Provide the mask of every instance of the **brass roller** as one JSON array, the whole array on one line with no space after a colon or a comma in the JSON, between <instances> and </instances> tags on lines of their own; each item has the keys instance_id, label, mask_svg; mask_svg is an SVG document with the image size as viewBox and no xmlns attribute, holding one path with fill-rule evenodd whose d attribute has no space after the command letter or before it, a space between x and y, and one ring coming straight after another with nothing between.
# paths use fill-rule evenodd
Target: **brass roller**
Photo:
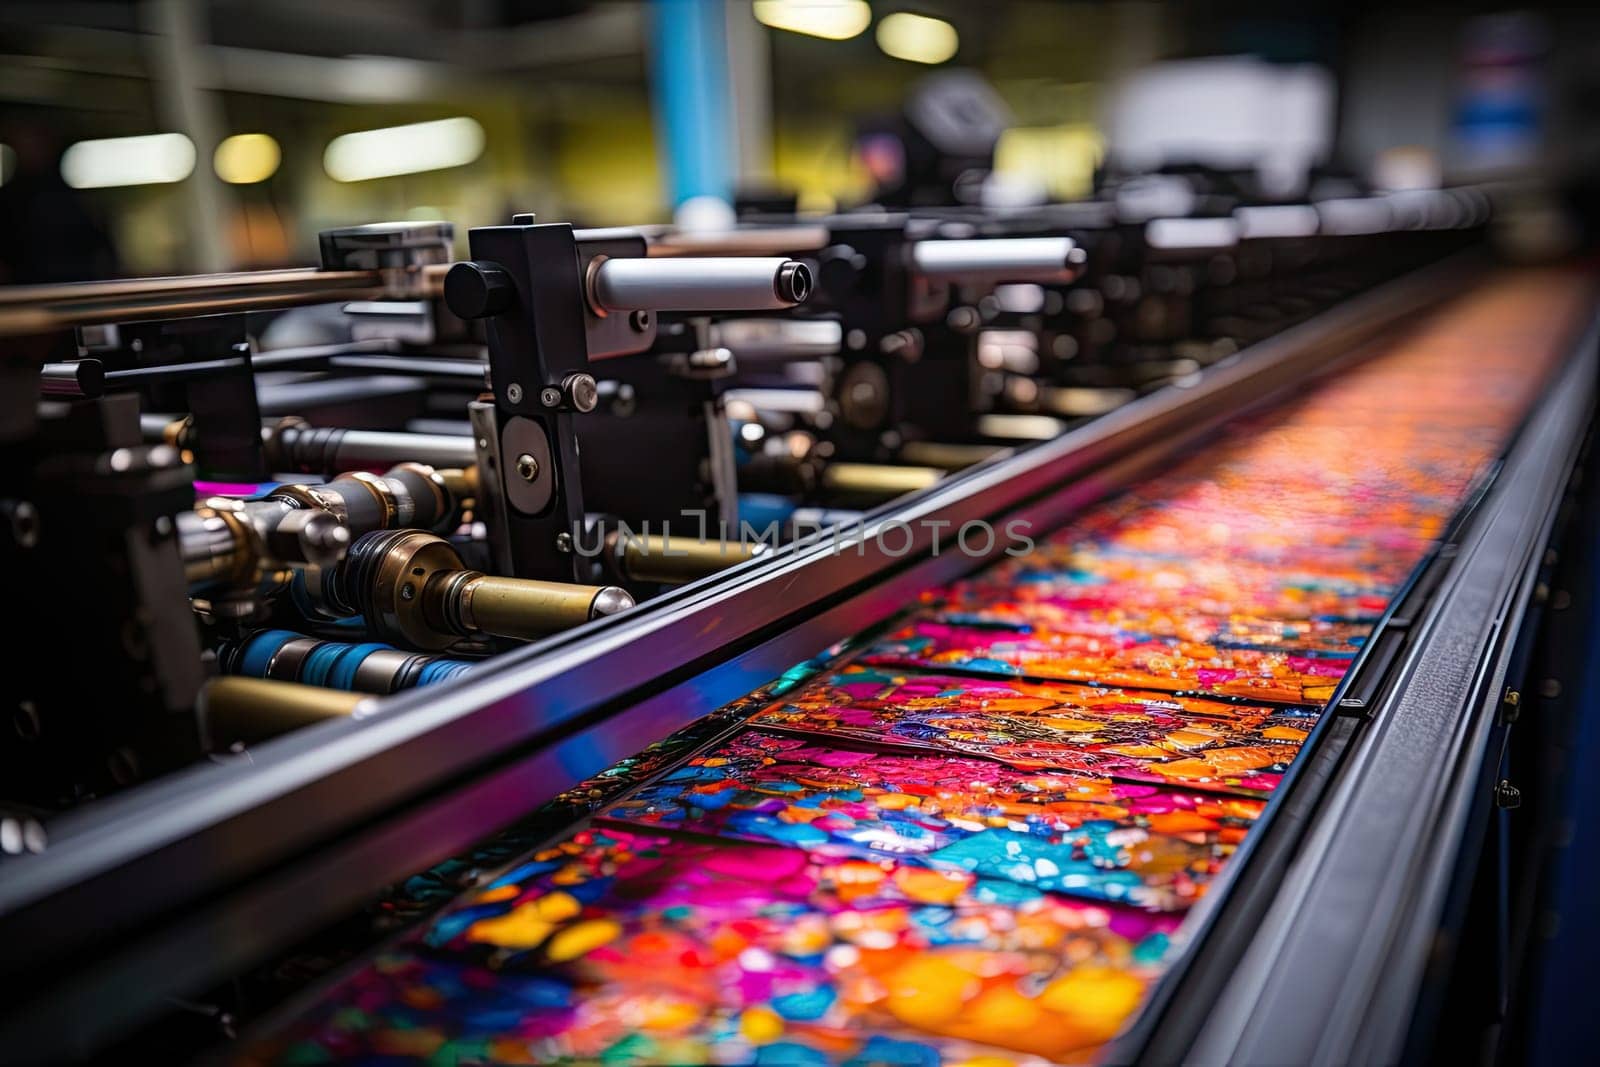
<instances>
[{"instance_id":1,"label":"brass roller","mask_svg":"<svg viewBox=\"0 0 1600 1067\"><path fill-rule=\"evenodd\" d=\"M606 553L613 570L625 580L666 584L685 584L764 554L767 546L759 542L747 543L680 538L669 539L659 535L634 535L613 531L606 537Z\"/></svg>"},{"instance_id":2,"label":"brass roller","mask_svg":"<svg viewBox=\"0 0 1600 1067\"><path fill-rule=\"evenodd\" d=\"M239 676L213 678L202 691L199 705L202 735L206 748L214 752L226 751L235 744L250 744L326 720L350 716L373 699L369 695L294 683Z\"/></svg>"}]
</instances>

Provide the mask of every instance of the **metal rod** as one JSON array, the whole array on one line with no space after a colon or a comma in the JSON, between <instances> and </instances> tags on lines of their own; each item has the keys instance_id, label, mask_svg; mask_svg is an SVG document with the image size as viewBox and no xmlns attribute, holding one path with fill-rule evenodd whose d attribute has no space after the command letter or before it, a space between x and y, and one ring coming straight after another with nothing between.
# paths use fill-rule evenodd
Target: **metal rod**
<instances>
[{"instance_id":1,"label":"metal rod","mask_svg":"<svg viewBox=\"0 0 1600 1067\"><path fill-rule=\"evenodd\" d=\"M286 421L267 428L267 457L279 470L326 474L365 469L387 468L402 462L416 462L439 468L464 468L476 464L476 450L471 435L420 434L403 432L312 427L295 421Z\"/></svg>"},{"instance_id":2,"label":"metal rod","mask_svg":"<svg viewBox=\"0 0 1600 1067\"><path fill-rule=\"evenodd\" d=\"M312 268L293 268L284 270L11 287L0 288L0 336L30 334L100 323L172 318L357 299L375 299L396 295L397 281L395 271L324 271ZM430 265L408 276L417 290L430 296L442 286L444 265Z\"/></svg>"},{"instance_id":3,"label":"metal rod","mask_svg":"<svg viewBox=\"0 0 1600 1067\"><path fill-rule=\"evenodd\" d=\"M918 241L911 246L912 265L917 272L930 279L958 283L1063 283L1073 281L1082 271L1087 257L1071 238L1063 237L1019 238Z\"/></svg>"},{"instance_id":4,"label":"metal rod","mask_svg":"<svg viewBox=\"0 0 1600 1067\"><path fill-rule=\"evenodd\" d=\"M41 394L48 396L58 396L95 398L104 394L106 376L102 363L96 359L82 359L77 361L46 363L41 370Z\"/></svg>"},{"instance_id":5,"label":"metal rod","mask_svg":"<svg viewBox=\"0 0 1600 1067\"><path fill-rule=\"evenodd\" d=\"M202 732L209 751L222 752L236 744L257 742L309 725L331 719L350 716L372 699L368 695L288 682L240 676L229 676L212 679L201 693L199 708Z\"/></svg>"},{"instance_id":6,"label":"metal rod","mask_svg":"<svg viewBox=\"0 0 1600 1067\"><path fill-rule=\"evenodd\" d=\"M840 462L828 465L822 472L821 480L823 488L831 492L878 496L888 498L928 488L940 480L945 472L936 468L929 467Z\"/></svg>"},{"instance_id":7,"label":"metal rod","mask_svg":"<svg viewBox=\"0 0 1600 1067\"><path fill-rule=\"evenodd\" d=\"M786 254L822 250L829 242L829 230L823 226L795 226L791 227L761 227L745 228L716 233L672 233L650 238L648 253L651 257L665 257L719 255L765 255Z\"/></svg>"},{"instance_id":8,"label":"metal rod","mask_svg":"<svg viewBox=\"0 0 1600 1067\"><path fill-rule=\"evenodd\" d=\"M659 535L634 535L614 532L607 537L608 557L618 574L630 581L682 584L713 574L762 554L768 546L759 542L746 543L704 540L684 537L673 539Z\"/></svg>"},{"instance_id":9,"label":"metal rod","mask_svg":"<svg viewBox=\"0 0 1600 1067\"><path fill-rule=\"evenodd\" d=\"M774 257L770 258L696 258L674 259L627 258L596 259L590 266L588 283L591 303L599 311L735 311L783 309L805 301L812 287L809 269L797 261Z\"/></svg>"}]
</instances>

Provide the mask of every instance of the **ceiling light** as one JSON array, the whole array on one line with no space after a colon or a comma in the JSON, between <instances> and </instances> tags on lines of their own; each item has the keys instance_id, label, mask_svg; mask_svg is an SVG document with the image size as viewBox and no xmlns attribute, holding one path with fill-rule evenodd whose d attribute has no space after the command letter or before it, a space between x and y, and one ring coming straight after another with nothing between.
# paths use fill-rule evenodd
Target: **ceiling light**
<instances>
[{"instance_id":1,"label":"ceiling light","mask_svg":"<svg viewBox=\"0 0 1600 1067\"><path fill-rule=\"evenodd\" d=\"M265 180L275 173L281 161L280 147L273 137L260 133L248 133L229 136L218 145L213 158L214 171L223 181L232 184L254 184Z\"/></svg>"},{"instance_id":2,"label":"ceiling light","mask_svg":"<svg viewBox=\"0 0 1600 1067\"><path fill-rule=\"evenodd\" d=\"M959 38L955 27L944 20L903 12L886 15L877 26L876 37L879 48L889 56L909 61L930 64L942 63L954 56L959 48Z\"/></svg>"},{"instance_id":3,"label":"ceiling light","mask_svg":"<svg viewBox=\"0 0 1600 1067\"><path fill-rule=\"evenodd\" d=\"M451 168L471 163L481 155L485 144L484 131L478 122L465 116L351 133L335 138L324 152L324 167L329 176L342 183Z\"/></svg>"},{"instance_id":4,"label":"ceiling light","mask_svg":"<svg viewBox=\"0 0 1600 1067\"><path fill-rule=\"evenodd\" d=\"M180 132L84 141L72 145L62 154L60 173L69 186L80 189L180 182L193 172L196 155L193 143Z\"/></svg>"},{"instance_id":5,"label":"ceiling light","mask_svg":"<svg viewBox=\"0 0 1600 1067\"><path fill-rule=\"evenodd\" d=\"M866 0L753 0L753 14L758 21L772 28L832 40L844 40L859 36L871 23L871 10Z\"/></svg>"}]
</instances>

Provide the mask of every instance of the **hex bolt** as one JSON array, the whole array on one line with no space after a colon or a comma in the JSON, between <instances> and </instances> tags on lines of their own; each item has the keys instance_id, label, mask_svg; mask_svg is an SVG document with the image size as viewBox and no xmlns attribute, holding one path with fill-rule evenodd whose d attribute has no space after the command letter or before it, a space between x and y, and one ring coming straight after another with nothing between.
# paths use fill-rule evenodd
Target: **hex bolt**
<instances>
[{"instance_id":1,"label":"hex bolt","mask_svg":"<svg viewBox=\"0 0 1600 1067\"><path fill-rule=\"evenodd\" d=\"M517 457L516 464L517 473L526 481L533 482L538 478L540 470L539 464L535 457L528 453L523 453Z\"/></svg>"}]
</instances>

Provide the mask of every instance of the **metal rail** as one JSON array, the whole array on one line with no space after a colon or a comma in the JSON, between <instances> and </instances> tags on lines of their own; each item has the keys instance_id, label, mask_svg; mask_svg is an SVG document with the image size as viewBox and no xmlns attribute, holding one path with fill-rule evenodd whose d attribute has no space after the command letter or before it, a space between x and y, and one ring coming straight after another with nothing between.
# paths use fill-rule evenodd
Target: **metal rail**
<instances>
[{"instance_id":1,"label":"metal rail","mask_svg":"<svg viewBox=\"0 0 1600 1067\"><path fill-rule=\"evenodd\" d=\"M1467 829L1491 808L1486 756L1521 619L1527 611L1561 499L1595 406L1594 387L1600 330L1591 330L1523 432L1442 580L1372 724L1353 740L1343 768L1311 820L1303 842L1184 1062L1388 1063L1399 1060Z\"/></svg>"},{"instance_id":2,"label":"metal rail","mask_svg":"<svg viewBox=\"0 0 1600 1067\"><path fill-rule=\"evenodd\" d=\"M662 597L645 608L520 650L456 687L386 699L379 714L305 729L252 751L248 762L194 768L57 822L46 856L19 861L0 884L0 986L12 993L0 1036L13 1049L49 1049L64 1039L90 1046L130 1024L160 999L212 981L341 912L381 885L462 849L575 782L902 607L910 590L982 564L961 555L930 555L933 525L1020 515L1056 524L1139 469L1170 456L1240 409L1270 400L1347 357L1357 345L1462 286L1475 266L1458 260L1387 285L1208 369L1192 387L1166 389L1030 451L967 471L902 505L875 513L838 547L827 533ZM891 523L911 526L910 551L890 553L874 536Z\"/></svg>"},{"instance_id":3,"label":"metal rail","mask_svg":"<svg viewBox=\"0 0 1600 1067\"><path fill-rule=\"evenodd\" d=\"M448 265L427 265L414 273L391 270L329 271L311 268L28 286L0 287L0 336L28 335L87 325L261 310L314 303L383 298L404 293L411 296L437 294Z\"/></svg>"}]
</instances>

